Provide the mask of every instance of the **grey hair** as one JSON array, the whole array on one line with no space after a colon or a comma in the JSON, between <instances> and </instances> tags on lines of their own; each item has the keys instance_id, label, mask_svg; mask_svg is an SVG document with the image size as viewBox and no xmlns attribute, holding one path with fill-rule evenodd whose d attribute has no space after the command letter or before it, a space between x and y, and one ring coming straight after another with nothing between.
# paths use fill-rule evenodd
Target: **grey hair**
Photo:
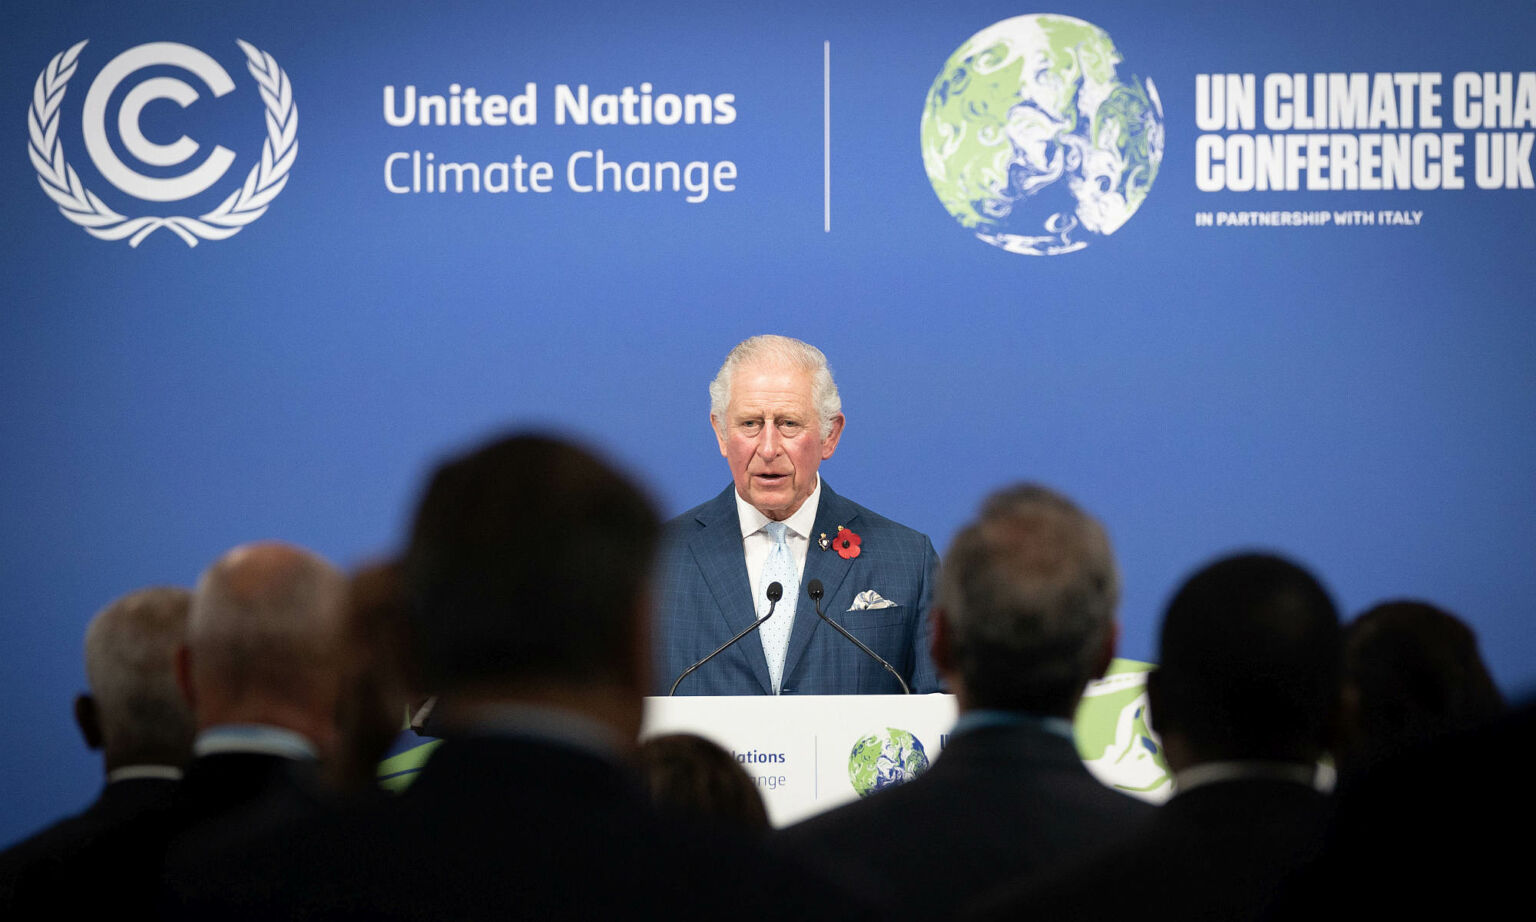
<instances>
[{"instance_id":1,"label":"grey hair","mask_svg":"<svg viewBox=\"0 0 1536 922\"><path fill-rule=\"evenodd\" d=\"M712 414L722 427L725 421L725 412L730 403L734 374L742 367L758 363L787 366L803 370L811 375L813 405L818 417L822 439L831 435L833 419L841 412L841 400L826 357L818 348L802 341L778 335L765 334L752 337L740 343L731 350L709 387Z\"/></svg>"},{"instance_id":2,"label":"grey hair","mask_svg":"<svg viewBox=\"0 0 1536 922\"><path fill-rule=\"evenodd\" d=\"M196 662L207 668L206 675L215 676L221 690L230 697L302 698L313 683L334 669L346 598L346 580L343 574L320 556L297 547L271 542L240 546L226 553L203 573L194 592L188 624L188 643Z\"/></svg>"},{"instance_id":3,"label":"grey hair","mask_svg":"<svg viewBox=\"0 0 1536 922\"><path fill-rule=\"evenodd\" d=\"M995 493L985 501L978 519L959 534L943 560L937 605L944 610L955 665L973 707L988 707L1070 716L1111 634L1119 598L1119 578L1109 540L1101 524L1065 497L1040 485L1022 484Z\"/></svg>"},{"instance_id":4,"label":"grey hair","mask_svg":"<svg viewBox=\"0 0 1536 922\"><path fill-rule=\"evenodd\" d=\"M86 630L84 644L85 670L105 746L111 751L134 754L185 751L191 740L193 728L191 712L176 683L175 654L185 639L191 593L182 588L155 587L134 592L111 603L94 616Z\"/></svg>"}]
</instances>

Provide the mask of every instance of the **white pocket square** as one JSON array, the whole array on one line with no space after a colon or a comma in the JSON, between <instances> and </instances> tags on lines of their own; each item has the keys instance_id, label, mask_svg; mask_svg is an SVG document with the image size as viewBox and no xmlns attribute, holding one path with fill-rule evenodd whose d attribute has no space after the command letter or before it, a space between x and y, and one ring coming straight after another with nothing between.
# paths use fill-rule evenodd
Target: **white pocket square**
<instances>
[{"instance_id":1,"label":"white pocket square","mask_svg":"<svg viewBox=\"0 0 1536 922\"><path fill-rule=\"evenodd\" d=\"M896 607L896 603L882 597L873 590L867 590L858 594L850 607L849 611L881 609Z\"/></svg>"}]
</instances>

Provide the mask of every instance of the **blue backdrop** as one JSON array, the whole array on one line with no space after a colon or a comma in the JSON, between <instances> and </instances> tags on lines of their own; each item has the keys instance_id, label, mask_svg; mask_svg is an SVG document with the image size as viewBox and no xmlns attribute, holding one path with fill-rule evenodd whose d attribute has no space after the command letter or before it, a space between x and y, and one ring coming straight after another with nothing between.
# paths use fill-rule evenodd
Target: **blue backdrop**
<instances>
[{"instance_id":1,"label":"blue backdrop","mask_svg":"<svg viewBox=\"0 0 1536 922\"><path fill-rule=\"evenodd\" d=\"M424 472L442 455L504 426L553 425L600 445L647 482L668 515L714 495L728 480L707 423L706 383L731 345L754 332L785 332L822 346L839 376L849 427L823 474L840 492L931 535L941 550L990 488L1025 477L1059 487L1106 520L1125 571L1123 656L1152 659L1159 608L1184 574L1213 555L1239 547L1277 548L1315 567L1350 612L1390 596L1426 596L1470 620L1503 689L1519 693L1536 680L1529 607L1536 594L1536 334L1533 194L1519 168L1504 171L1515 188L1476 187L1475 134L1528 165L1532 130L1518 87L1535 66L1536 22L1524 0L1446 9L1437 3L1068 2L1042 11L1013 3L782 3L772 15L711 3L24 3L7 5L0 68L7 157L0 161L0 450L5 643L0 688L11 709L10 750L0 777L0 843L85 802L99 774L68 721L85 621L107 601L140 585L190 582L223 549L258 537L294 540L349 565L394 548ZM1146 201L1119 229L1061 256L1018 255L980 241L946 212L925 169L920 140L925 100L950 55L987 25L1035 11L1087 20L1113 38L1121 84L1154 87L1164 148ZM1387 125L1382 134L1463 134L1465 189L1200 191L1199 137L1243 134L1241 123L1203 130L1195 121L1197 74L1255 74L1258 135L1284 135L1263 92L1267 74L1438 74L1440 127ZM227 95L175 63L147 63L106 95L105 144L140 175L171 179L223 144L236 158L221 180L185 201L148 202L108 180L87 142L87 91L118 54L159 41L204 51L235 84ZM729 123L556 124L557 86L608 94L651 94L729 96ZM575 191L565 169L572 153L601 151L613 162L733 163L735 176L693 203L687 191ZM387 158L416 152L453 163L551 163L550 192L394 193L410 173ZM383 92L516 97L536 84L536 125L390 125ZM224 240L159 227L139 241L93 239L80 221L212 214L254 176L236 211L245 217L287 175L267 211ZM1455 74L1511 74L1507 102L1488 126L1455 127ZM57 152L102 207L67 218L39 185ZM137 84L179 79L201 94L191 105L139 97L140 145L120 131ZM263 100L239 39L270 58L292 90ZM85 39L63 96L34 96L53 59ZM202 146L179 168L135 156L186 135ZM1342 211L1404 212L1411 223L1339 226ZM1241 226L1296 213L1328 213L1321 226ZM262 151L297 143L292 161L261 164Z\"/></svg>"}]
</instances>

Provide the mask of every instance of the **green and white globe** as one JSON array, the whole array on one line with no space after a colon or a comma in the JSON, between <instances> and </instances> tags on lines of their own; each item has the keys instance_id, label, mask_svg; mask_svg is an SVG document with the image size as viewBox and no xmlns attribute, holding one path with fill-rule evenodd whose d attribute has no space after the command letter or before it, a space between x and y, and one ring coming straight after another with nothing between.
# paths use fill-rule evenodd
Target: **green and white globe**
<instances>
[{"instance_id":1,"label":"green and white globe","mask_svg":"<svg viewBox=\"0 0 1536 922\"><path fill-rule=\"evenodd\" d=\"M1091 772L1104 784L1149 802L1160 803L1172 794L1172 777L1164 757L1160 741L1151 728L1148 718L1145 675L1154 667L1151 663L1117 658L1103 677L1089 684L1074 716L1074 730L1079 754Z\"/></svg>"},{"instance_id":2,"label":"green and white globe","mask_svg":"<svg viewBox=\"0 0 1536 922\"><path fill-rule=\"evenodd\" d=\"M927 769L929 760L922 742L909 731L888 727L883 734L874 734L863 737L854 744L850 753L848 766L850 782L860 797L865 797L879 790L908 781Z\"/></svg>"},{"instance_id":3,"label":"green and white globe","mask_svg":"<svg viewBox=\"0 0 1536 922\"><path fill-rule=\"evenodd\" d=\"M1152 188L1163 155L1164 129L1160 100L1151 78L1120 80L1116 67L1122 60L1109 35L1096 25L1065 15L1033 14L1002 20L971 37L947 61L929 91L921 123L923 166L942 204L956 220L983 241L1015 253L1051 255L1081 250L1093 239L1114 233L1138 210Z\"/></svg>"}]
</instances>

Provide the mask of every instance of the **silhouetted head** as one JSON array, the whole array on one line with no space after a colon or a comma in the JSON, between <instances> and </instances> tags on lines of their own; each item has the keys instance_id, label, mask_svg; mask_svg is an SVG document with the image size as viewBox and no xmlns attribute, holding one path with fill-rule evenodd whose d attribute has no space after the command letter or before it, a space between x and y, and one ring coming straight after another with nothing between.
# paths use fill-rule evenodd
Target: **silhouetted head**
<instances>
[{"instance_id":1,"label":"silhouetted head","mask_svg":"<svg viewBox=\"0 0 1536 922\"><path fill-rule=\"evenodd\" d=\"M765 832L770 828L764 803L751 776L730 753L712 741L693 734L670 734L646 739L638 750L638 762L653 803L663 812L719 826Z\"/></svg>"},{"instance_id":2,"label":"silhouetted head","mask_svg":"<svg viewBox=\"0 0 1536 922\"><path fill-rule=\"evenodd\" d=\"M637 706L648 679L646 583L660 523L650 504L624 476L583 449L551 437L524 434L499 439L442 465L433 475L417 510L406 560L410 627L424 687L451 701L456 693L469 691L516 695L530 689L603 687L632 692Z\"/></svg>"},{"instance_id":3,"label":"silhouetted head","mask_svg":"<svg viewBox=\"0 0 1536 922\"><path fill-rule=\"evenodd\" d=\"M408 606L401 564L396 560L373 562L356 570L350 578L339 667L340 691L337 703L338 747L326 770L327 780L342 789L362 789L374 786L377 766L404 725L409 706L419 697L414 660L409 647L407 618Z\"/></svg>"},{"instance_id":4,"label":"silhouetted head","mask_svg":"<svg viewBox=\"0 0 1536 922\"><path fill-rule=\"evenodd\" d=\"M1325 588L1305 569L1283 558L1265 554L1245 554L1222 559L1200 570L1183 584L1168 606L1161 633L1158 669L1149 675L1148 690L1154 727L1164 738L1171 763L1187 751L1197 761L1248 759L1308 762L1318 759L1330 742L1339 685L1342 635L1336 607Z\"/></svg>"},{"instance_id":5,"label":"silhouetted head","mask_svg":"<svg viewBox=\"0 0 1536 922\"><path fill-rule=\"evenodd\" d=\"M1401 600L1376 605L1356 618L1345 629L1343 711L1339 759L1342 770L1357 771L1392 755L1411 749L1440 735L1484 723L1503 712L1503 700L1484 665L1472 630L1456 616L1422 601Z\"/></svg>"}]
</instances>

